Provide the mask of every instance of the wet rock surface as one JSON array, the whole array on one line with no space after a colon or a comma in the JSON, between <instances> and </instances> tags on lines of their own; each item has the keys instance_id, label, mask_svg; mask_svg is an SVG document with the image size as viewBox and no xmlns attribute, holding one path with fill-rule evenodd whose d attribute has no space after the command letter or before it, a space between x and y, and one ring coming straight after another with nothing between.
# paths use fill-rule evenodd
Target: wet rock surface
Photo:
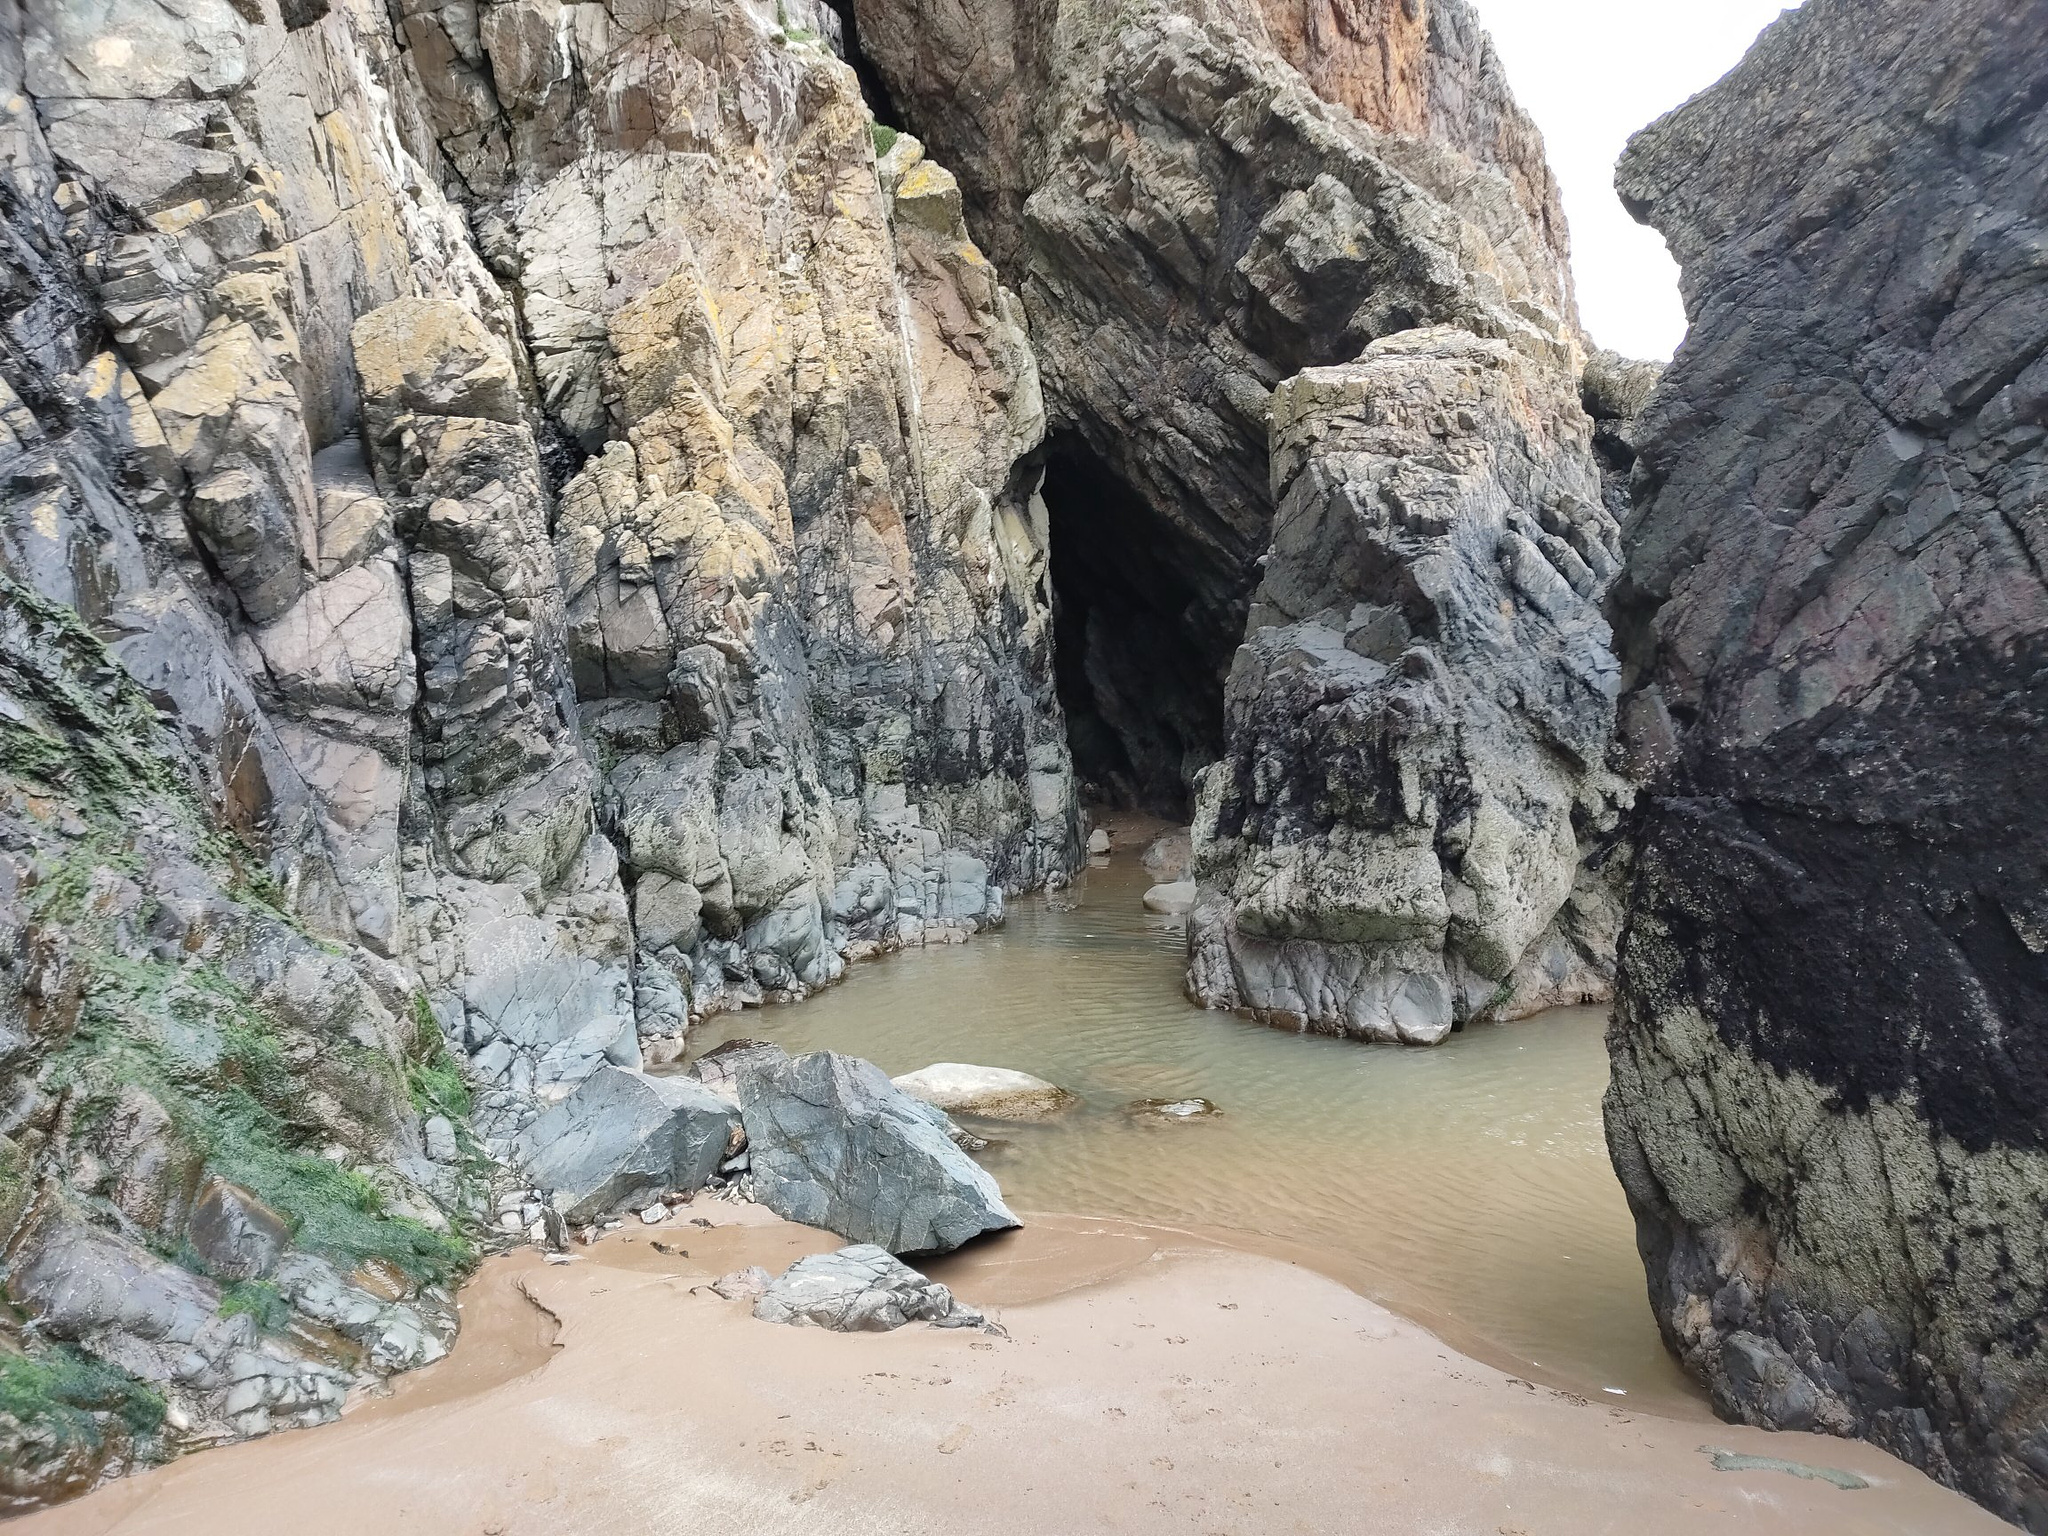
<instances>
[{"instance_id":1,"label":"wet rock surface","mask_svg":"<svg viewBox=\"0 0 2048 1536\"><path fill-rule=\"evenodd\" d=\"M1030 1121L1049 1118L1079 1103L1075 1095L1061 1087L1021 1071L959 1063L939 1063L890 1080L895 1087L915 1098L950 1113L967 1113L992 1118Z\"/></svg>"},{"instance_id":2,"label":"wet rock surface","mask_svg":"<svg viewBox=\"0 0 2048 1536\"><path fill-rule=\"evenodd\" d=\"M1867 1436L2034 1530L2048 1529L2043 1453L2048 1391L2037 1335L2048 1269L2041 1241L2048 961L2039 914L2048 847L2028 807L2042 803L2048 611L2042 556L2048 290L2038 258L2048 146L2042 4L1869 5L1813 0L1769 29L1737 72L1632 142L1617 185L1680 257L1693 331L1635 426L1637 512L1614 605L1633 687L1621 706L1628 753L1654 775L1638 821L1614 1027L1608 1128L1667 1337L1726 1413L1753 1423Z\"/></svg>"}]
</instances>

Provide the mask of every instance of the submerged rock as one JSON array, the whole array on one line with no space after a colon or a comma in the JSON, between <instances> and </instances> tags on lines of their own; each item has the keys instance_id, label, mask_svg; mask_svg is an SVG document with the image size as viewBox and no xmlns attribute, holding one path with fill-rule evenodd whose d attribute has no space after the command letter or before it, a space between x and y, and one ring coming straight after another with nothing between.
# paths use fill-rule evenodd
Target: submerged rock
<instances>
[{"instance_id":1,"label":"submerged rock","mask_svg":"<svg viewBox=\"0 0 2048 1536\"><path fill-rule=\"evenodd\" d=\"M1134 1101L1124 1106L1124 1113L1134 1119L1173 1123L1220 1116L1223 1112L1219 1106L1205 1098L1194 1097L1174 1100L1151 1098Z\"/></svg>"},{"instance_id":2,"label":"submerged rock","mask_svg":"<svg viewBox=\"0 0 2048 1536\"><path fill-rule=\"evenodd\" d=\"M918 1100L948 1112L968 1113L991 1118L1028 1121L1049 1118L1075 1106L1080 1101L1072 1092L1025 1072L957 1063L939 1063L893 1079L893 1085Z\"/></svg>"},{"instance_id":3,"label":"submerged rock","mask_svg":"<svg viewBox=\"0 0 2048 1536\"><path fill-rule=\"evenodd\" d=\"M1197 896L1197 885L1192 879L1186 879L1150 886L1141 899L1146 910L1157 914L1181 916L1191 911Z\"/></svg>"},{"instance_id":4,"label":"submerged rock","mask_svg":"<svg viewBox=\"0 0 2048 1536\"><path fill-rule=\"evenodd\" d=\"M515 1151L536 1187L551 1194L553 1207L570 1223L583 1223L612 1212L643 1207L655 1196L672 1191L691 1192L703 1187L725 1157L737 1117L731 1106L698 1082L685 1078L661 1078L614 1067L600 1068L573 1093L538 1117L520 1136Z\"/></svg>"},{"instance_id":5,"label":"submerged rock","mask_svg":"<svg viewBox=\"0 0 2048 1536\"><path fill-rule=\"evenodd\" d=\"M892 1330L913 1321L926 1321L941 1327L981 1327L987 1323L982 1313L959 1302L947 1287L920 1274L878 1246L858 1243L832 1253L808 1256L768 1284L752 1310L756 1318L775 1323L816 1326L843 1332Z\"/></svg>"},{"instance_id":6,"label":"submerged rock","mask_svg":"<svg viewBox=\"0 0 2048 1536\"><path fill-rule=\"evenodd\" d=\"M1768 29L1736 71L1631 141L1617 186L1681 261L1692 329L1635 429L1640 503L1616 600L1636 687L1622 705L1624 746L1652 778L1641 809L1610 1046L1607 1127L1665 1337L1727 1415L1755 1424L1863 1435L2034 1531L2048 1530L2048 1251L2041 1240L2048 1162L2048 716L2048 267L2042 259L2048 162L2048 4L2040 0L1809 0Z\"/></svg>"},{"instance_id":7,"label":"submerged rock","mask_svg":"<svg viewBox=\"0 0 2048 1536\"><path fill-rule=\"evenodd\" d=\"M878 1068L857 1058L821 1051L763 1066L740 1077L739 1090L755 1197L785 1219L824 1228L857 1243L873 1243L894 1253L944 1252L983 1234L1020 1225L1003 1201L995 1181L950 1140L942 1125L945 1117L896 1088Z\"/></svg>"}]
</instances>

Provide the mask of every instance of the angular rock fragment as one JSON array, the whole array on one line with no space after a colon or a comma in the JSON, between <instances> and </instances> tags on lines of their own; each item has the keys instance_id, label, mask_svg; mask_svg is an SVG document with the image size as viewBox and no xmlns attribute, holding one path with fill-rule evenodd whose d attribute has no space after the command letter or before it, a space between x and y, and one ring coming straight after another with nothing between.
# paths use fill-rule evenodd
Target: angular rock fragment
<instances>
[{"instance_id":1,"label":"angular rock fragment","mask_svg":"<svg viewBox=\"0 0 2048 1536\"><path fill-rule=\"evenodd\" d=\"M756 1319L797 1326L815 1326L842 1332L887 1332L916 1320L942 1327L984 1327L985 1315L957 1300L947 1287L920 1274L877 1245L856 1244L831 1253L805 1257L767 1285L752 1309Z\"/></svg>"},{"instance_id":2,"label":"angular rock fragment","mask_svg":"<svg viewBox=\"0 0 2048 1536\"><path fill-rule=\"evenodd\" d=\"M895 1254L950 1251L980 1234L1019 1226L993 1179L950 1140L925 1106L897 1089L877 1067L857 1058L820 1051L744 1073L739 1088L755 1197L785 1219L824 1228L858 1243L873 1243Z\"/></svg>"},{"instance_id":3,"label":"angular rock fragment","mask_svg":"<svg viewBox=\"0 0 2048 1536\"><path fill-rule=\"evenodd\" d=\"M645 1206L656 1194L700 1189L722 1161L737 1118L730 1106L697 1082L682 1077L660 1078L608 1065L593 1073L576 1091L540 1115L519 1136L514 1150L536 1187L551 1193L553 1206L568 1222L583 1222L614 1211Z\"/></svg>"}]
</instances>

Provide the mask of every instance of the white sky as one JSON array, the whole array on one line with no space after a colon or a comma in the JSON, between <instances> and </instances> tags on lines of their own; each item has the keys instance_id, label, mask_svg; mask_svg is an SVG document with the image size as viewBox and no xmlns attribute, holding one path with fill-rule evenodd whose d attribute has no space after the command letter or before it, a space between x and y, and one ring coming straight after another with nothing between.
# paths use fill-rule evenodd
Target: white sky
<instances>
[{"instance_id":1,"label":"white sky","mask_svg":"<svg viewBox=\"0 0 2048 1536\"><path fill-rule=\"evenodd\" d=\"M1612 190L1612 171L1629 135L1716 80L1737 62L1760 30L1791 4L1793 0L1471 0L1502 55L1516 97L1539 125L1560 184L1570 230L1581 319L1598 344L1635 357L1664 359L1674 350L1686 330L1675 267L1657 233L1631 220Z\"/></svg>"}]
</instances>

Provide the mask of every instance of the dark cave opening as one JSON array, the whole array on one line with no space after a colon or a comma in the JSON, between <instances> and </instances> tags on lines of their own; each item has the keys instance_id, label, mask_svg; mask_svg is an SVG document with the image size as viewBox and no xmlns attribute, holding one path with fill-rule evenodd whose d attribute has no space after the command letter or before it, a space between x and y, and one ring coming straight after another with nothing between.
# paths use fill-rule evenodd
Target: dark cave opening
<instances>
[{"instance_id":1,"label":"dark cave opening","mask_svg":"<svg viewBox=\"0 0 2048 1536\"><path fill-rule=\"evenodd\" d=\"M1234 583L1212 554L1138 497L1081 439L1068 433L1047 442L1043 498L1048 512L1055 633L1056 687L1066 718L1071 751L1084 800L1186 820L1191 814L1195 773L1220 757L1223 746L1223 681L1243 631L1243 605Z\"/></svg>"},{"instance_id":2,"label":"dark cave opening","mask_svg":"<svg viewBox=\"0 0 2048 1536\"><path fill-rule=\"evenodd\" d=\"M823 0L826 5L836 16L841 27L840 55L854 70L863 96L877 124L901 131L907 128L878 70L860 47L854 0Z\"/></svg>"}]
</instances>

